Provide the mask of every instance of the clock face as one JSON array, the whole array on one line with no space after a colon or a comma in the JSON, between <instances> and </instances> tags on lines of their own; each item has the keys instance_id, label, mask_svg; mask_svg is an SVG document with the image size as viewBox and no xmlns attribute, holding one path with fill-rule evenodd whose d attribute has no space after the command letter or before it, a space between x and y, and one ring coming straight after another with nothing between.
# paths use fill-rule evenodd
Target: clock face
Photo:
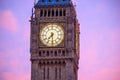
<instances>
[{"instance_id":1,"label":"clock face","mask_svg":"<svg viewBox=\"0 0 120 80\"><path fill-rule=\"evenodd\" d=\"M60 25L54 24L50 24L45 26L41 29L40 34L40 39L43 44L47 46L57 46L58 45L63 41L64 37L64 33L63 29Z\"/></svg>"}]
</instances>

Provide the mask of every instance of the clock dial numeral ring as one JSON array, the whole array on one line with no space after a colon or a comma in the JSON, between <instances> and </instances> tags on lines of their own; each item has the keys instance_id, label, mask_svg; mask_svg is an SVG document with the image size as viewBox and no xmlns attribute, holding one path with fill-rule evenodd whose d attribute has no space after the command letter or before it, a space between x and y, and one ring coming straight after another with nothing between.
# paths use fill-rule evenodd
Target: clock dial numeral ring
<instances>
[{"instance_id":1,"label":"clock dial numeral ring","mask_svg":"<svg viewBox=\"0 0 120 80\"><path fill-rule=\"evenodd\" d=\"M43 27L40 31L40 39L44 45L49 46L56 46L62 42L64 38L64 32L63 28L59 25L55 24L50 24L48 25Z\"/></svg>"}]
</instances>

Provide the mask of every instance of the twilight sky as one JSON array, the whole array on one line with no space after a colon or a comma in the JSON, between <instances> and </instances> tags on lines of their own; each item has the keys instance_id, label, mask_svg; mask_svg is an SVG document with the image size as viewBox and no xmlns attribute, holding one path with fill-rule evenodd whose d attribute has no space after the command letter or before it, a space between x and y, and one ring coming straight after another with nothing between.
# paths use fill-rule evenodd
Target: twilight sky
<instances>
[{"instance_id":1,"label":"twilight sky","mask_svg":"<svg viewBox=\"0 0 120 80\"><path fill-rule=\"evenodd\" d=\"M79 79L77 80L120 80L120 0L75 0L77 7L76 5L77 15L78 19L81 26L80 27L81 34L80 35L80 52L79 71L78 75ZM30 80L30 55L29 51L30 33L30 24L29 22L31 14L31 9L33 5L34 0L0 0L0 52L0 80Z\"/></svg>"}]
</instances>

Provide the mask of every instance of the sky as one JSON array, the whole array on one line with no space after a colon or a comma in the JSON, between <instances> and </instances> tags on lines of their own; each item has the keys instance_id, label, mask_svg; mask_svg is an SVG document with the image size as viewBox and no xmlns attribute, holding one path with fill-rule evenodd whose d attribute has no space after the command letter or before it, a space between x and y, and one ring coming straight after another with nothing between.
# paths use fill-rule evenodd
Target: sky
<instances>
[{"instance_id":1,"label":"sky","mask_svg":"<svg viewBox=\"0 0 120 80\"><path fill-rule=\"evenodd\" d=\"M78 80L120 80L120 0L73 0L76 5L77 17L80 24L80 58L79 63ZM0 80L30 80L30 75L31 68L29 46L30 48L30 22L29 22L31 14L31 10L33 6L34 2L34 0L0 0Z\"/></svg>"}]
</instances>

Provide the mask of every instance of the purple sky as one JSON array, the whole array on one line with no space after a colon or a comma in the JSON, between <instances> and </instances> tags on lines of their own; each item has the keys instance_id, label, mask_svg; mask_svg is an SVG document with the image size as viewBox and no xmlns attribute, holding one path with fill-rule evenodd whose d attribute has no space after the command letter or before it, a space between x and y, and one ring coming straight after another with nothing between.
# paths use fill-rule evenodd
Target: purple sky
<instances>
[{"instance_id":1,"label":"purple sky","mask_svg":"<svg viewBox=\"0 0 120 80\"><path fill-rule=\"evenodd\" d=\"M79 80L120 80L120 1L118 0L75 0L75 1L77 5L76 9L77 11L77 15L79 22L81 26L80 27L81 34L80 35L80 52L79 71L79 75L78 73ZM0 52L0 80L30 80L30 61L29 44L30 25L29 21L31 14L31 9L33 6L33 0L0 0Z\"/></svg>"}]
</instances>

